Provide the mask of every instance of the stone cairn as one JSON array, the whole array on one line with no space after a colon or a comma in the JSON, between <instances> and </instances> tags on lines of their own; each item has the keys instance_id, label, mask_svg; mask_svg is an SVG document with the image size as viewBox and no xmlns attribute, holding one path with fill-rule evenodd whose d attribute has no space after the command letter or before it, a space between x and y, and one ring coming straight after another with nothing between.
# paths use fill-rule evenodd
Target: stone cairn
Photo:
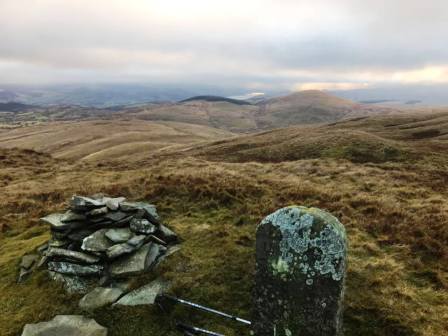
<instances>
[{"instance_id":1,"label":"stone cairn","mask_svg":"<svg viewBox=\"0 0 448 336\"><path fill-rule=\"evenodd\" d=\"M68 209L65 213L54 213L40 219L50 225L52 236L48 243L38 250L43 254L38 266L47 266L51 278L62 282L68 292L85 293L94 287L101 286L99 296L120 297L123 292L121 289L114 292L110 287L117 286L132 277L149 271L157 265L162 259L173 251L173 245L177 243L178 239L175 233L162 224L154 205L141 202L126 202L124 197L112 198L99 195L91 197L73 196ZM30 266L30 261L26 260L26 266ZM22 267L22 272L27 270Z\"/></svg>"},{"instance_id":2,"label":"stone cairn","mask_svg":"<svg viewBox=\"0 0 448 336\"><path fill-rule=\"evenodd\" d=\"M257 228L256 241L256 270L254 294L254 313L252 325L255 336L289 336L296 335L319 336L334 336L342 334L342 311L346 265L346 238L344 226L332 215L319 209L294 206L278 210L265 218Z\"/></svg>"}]
</instances>

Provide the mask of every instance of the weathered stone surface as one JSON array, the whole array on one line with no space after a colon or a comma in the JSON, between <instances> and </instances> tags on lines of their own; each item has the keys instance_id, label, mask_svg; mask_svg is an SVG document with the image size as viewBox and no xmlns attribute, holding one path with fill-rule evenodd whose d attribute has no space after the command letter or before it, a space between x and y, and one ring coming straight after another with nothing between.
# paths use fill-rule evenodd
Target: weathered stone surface
<instances>
[{"instance_id":1,"label":"weathered stone surface","mask_svg":"<svg viewBox=\"0 0 448 336\"><path fill-rule=\"evenodd\" d=\"M129 293L124 296L118 301L113 305L124 305L128 306L145 305L150 305L154 304L156 299L157 295L161 294L168 289L169 283L159 279L157 279L148 284Z\"/></svg>"},{"instance_id":2,"label":"weathered stone surface","mask_svg":"<svg viewBox=\"0 0 448 336\"><path fill-rule=\"evenodd\" d=\"M149 270L156 260L159 255L160 245L151 242L142 246L138 251L133 254L125 256L114 261L110 264L109 271L112 277L122 277L139 274L143 273Z\"/></svg>"},{"instance_id":3,"label":"weathered stone surface","mask_svg":"<svg viewBox=\"0 0 448 336\"><path fill-rule=\"evenodd\" d=\"M151 223L146 219L141 219L133 218L130 222L130 229L135 232L138 233L149 234L154 233L157 229L155 225Z\"/></svg>"},{"instance_id":4,"label":"weathered stone surface","mask_svg":"<svg viewBox=\"0 0 448 336\"><path fill-rule=\"evenodd\" d=\"M162 224L161 223L158 229L160 233L161 238L167 243L176 242L178 239L177 235L171 230L169 228Z\"/></svg>"},{"instance_id":5,"label":"weathered stone surface","mask_svg":"<svg viewBox=\"0 0 448 336\"><path fill-rule=\"evenodd\" d=\"M67 212L62 215L61 220L63 222L80 221L84 221L86 218L87 217L83 214L77 213L70 210L67 211Z\"/></svg>"},{"instance_id":6,"label":"weathered stone surface","mask_svg":"<svg viewBox=\"0 0 448 336\"><path fill-rule=\"evenodd\" d=\"M54 257L62 257L73 261L78 262L89 264L93 264L99 262L100 258L86 253L64 249L58 248L51 248L46 251L46 256L51 258Z\"/></svg>"},{"instance_id":7,"label":"weathered stone surface","mask_svg":"<svg viewBox=\"0 0 448 336\"><path fill-rule=\"evenodd\" d=\"M79 307L84 310L88 310L88 311L97 309L111 304L117 301L124 293L123 289L117 288L97 287L83 297L79 302Z\"/></svg>"},{"instance_id":8,"label":"weathered stone surface","mask_svg":"<svg viewBox=\"0 0 448 336\"><path fill-rule=\"evenodd\" d=\"M92 198L80 196L73 196L70 202L70 206L72 210L79 211L86 211L90 210L94 208L101 207L105 205L101 200L97 200Z\"/></svg>"},{"instance_id":9,"label":"weathered stone surface","mask_svg":"<svg viewBox=\"0 0 448 336\"><path fill-rule=\"evenodd\" d=\"M92 210L87 213L90 216L99 216L107 214L109 210L108 211L108 207L104 206L103 207L97 208Z\"/></svg>"},{"instance_id":10,"label":"weathered stone surface","mask_svg":"<svg viewBox=\"0 0 448 336\"><path fill-rule=\"evenodd\" d=\"M346 263L346 237L344 227L335 217L319 209L294 206L281 209L266 217L257 228L256 253L256 271L254 297L254 309L253 328L255 336L269 336L273 335L284 336L298 335L317 336L330 336L340 335L342 331L342 308Z\"/></svg>"},{"instance_id":11,"label":"weathered stone surface","mask_svg":"<svg viewBox=\"0 0 448 336\"><path fill-rule=\"evenodd\" d=\"M154 205L143 202L124 202L120 204L120 209L123 211L130 211L143 210L148 217L147 219L151 220L151 216L155 221L154 222L156 225L160 219L155 206Z\"/></svg>"},{"instance_id":12,"label":"weathered stone surface","mask_svg":"<svg viewBox=\"0 0 448 336\"><path fill-rule=\"evenodd\" d=\"M77 293L84 294L88 292L94 285L94 281L90 278L82 277L74 275L69 275L55 272L51 271L48 271L49 277L53 280L61 283L64 287L67 292L71 294Z\"/></svg>"},{"instance_id":13,"label":"weathered stone surface","mask_svg":"<svg viewBox=\"0 0 448 336\"><path fill-rule=\"evenodd\" d=\"M132 238L133 234L129 228L113 228L115 229L111 229L107 230L105 234L108 239L115 243L123 243L127 241Z\"/></svg>"},{"instance_id":14,"label":"weathered stone surface","mask_svg":"<svg viewBox=\"0 0 448 336\"><path fill-rule=\"evenodd\" d=\"M105 235L108 230L109 229L100 229L91 235L83 239L82 245L81 247L84 251L97 252L103 252L107 250L113 244Z\"/></svg>"},{"instance_id":15,"label":"weathered stone surface","mask_svg":"<svg viewBox=\"0 0 448 336\"><path fill-rule=\"evenodd\" d=\"M36 262L39 258L39 256L35 254L29 254L31 255L26 255L22 257L20 265L20 267L26 270L29 270Z\"/></svg>"},{"instance_id":16,"label":"weathered stone surface","mask_svg":"<svg viewBox=\"0 0 448 336\"><path fill-rule=\"evenodd\" d=\"M136 247L126 243L122 243L120 244L114 245L110 247L110 248L106 250L106 254L109 259L113 259L123 255L128 254L133 252L138 248Z\"/></svg>"},{"instance_id":17,"label":"weathered stone surface","mask_svg":"<svg viewBox=\"0 0 448 336\"><path fill-rule=\"evenodd\" d=\"M48 269L55 272L65 274L71 275L86 276L95 275L99 275L103 272L104 267L100 265L80 265L68 262L58 262L52 261L48 263Z\"/></svg>"},{"instance_id":18,"label":"weathered stone surface","mask_svg":"<svg viewBox=\"0 0 448 336\"><path fill-rule=\"evenodd\" d=\"M83 225L85 225L81 222L63 222L62 219L64 215L59 213L55 213L41 218L41 221L46 222L44 223L50 224L52 230L57 231L63 231L81 227Z\"/></svg>"},{"instance_id":19,"label":"weathered stone surface","mask_svg":"<svg viewBox=\"0 0 448 336\"><path fill-rule=\"evenodd\" d=\"M154 266L154 268L156 268L169 256L175 253L180 250L180 246L178 245L173 245L168 247L162 246L160 251L160 255L156 262Z\"/></svg>"},{"instance_id":20,"label":"weathered stone surface","mask_svg":"<svg viewBox=\"0 0 448 336\"><path fill-rule=\"evenodd\" d=\"M142 235L137 235L133 237L127 242L127 243L133 246L139 247L142 246L145 241L147 237L148 236Z\"/></svg>"},{"instance_id":21,"label":"weathered stone surface","mask_svg":"<svg viewBox=\"0 0 448 336\"><path fill-rule=\"evenodd\" d=\"M103 200L103 201L109 209L114 211L118 209L119 209L121 203L125 201L126 200L124 197L112 198L108 197L104 197Z\"/></svg>"},{"instance_id":22,"label":"weathered stone surface","mask_svg":"<svg viewBox=\"0 0 448 336\"><path fill-rule=\"evenodd\" d=\"M119 211L108 212L105 216L104 214L104 218L108 219L113 222L119 222L123 220L128 217L129 217L127 213Z\"/></svg>"},{"instance_id":23,"label":"weathered stone surface","mask_svg":"<svg viewBox=\"0 0 448 336\"><path fill-rule=\"evenodd\" d=\"M20 283L24 281L27 277L27 276L33 272L31 271L33 270L29 269L20 268L19 273L19 274L17 282Z\"/></svg>"},{"instance_id":24,"label":"weathered stone surface","mask_svg":"<svg viewBox=\"0 0 448 336\"><path fill-rule=\"evenodd\" d=\"M107 328L104 327L98 324L95 320L78 315L57 315L51 321L32 324L26 324L22 332L22 336L107 336Z\"/></svg>"}]
</instances>

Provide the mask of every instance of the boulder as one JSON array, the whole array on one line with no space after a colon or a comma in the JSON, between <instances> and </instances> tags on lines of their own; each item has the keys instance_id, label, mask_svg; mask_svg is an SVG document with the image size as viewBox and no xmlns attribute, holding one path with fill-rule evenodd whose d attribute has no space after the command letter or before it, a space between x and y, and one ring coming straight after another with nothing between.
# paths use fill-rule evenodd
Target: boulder
<instances>
[{"instance_id":1,"label":"boulder","mask_svg":"<svg viewBox=\"0 0 448 336\"><path fill-rule=\"evenodd\" d=\"M93 264L99 262L101 258L85 253L76 251L66 250L68 249L54 248L52 247L46 251L45 255L50 258L54 257L58 257L63 258L77 262L89 264Z\"/></svg>"},{"instance_id":2,"label":"boulder","mask_svg":"<svg viewBox=\"0 0 448 336\"><path fill-rule=\"evenodd\" d=\"M111 304L117 301L124 293L123 289L117 288L97 287L83 297L79 302L79 307L84 310L88 311L97 309Z\"/></svg>"},{"instance_id":3,"label":"boulder","mask_svg":"<svg viewBox=\"0 0 448 336\"><path fill-rule=\"evenodd\" d=\"M51 321L32 324L26 324L22 332L22 336L107 336L107 328L104 327L98 324L95 320L78 315L57 315Z\"/></svg>"},{"instance_id":4,"label":"boulder","mask_svg":"<svg viewBox=\"0 0 448 336\"><path fill-rule=\"evenodd\" d=\"M105 234L108 239L115 243L123 243L128 241L134 235L129 228L115 228L107 230Z\"/></svg>"},{"instance_id":5,"label":"boulder","mask_svg":"<svg viewBox=\"0 0 448 336\"><path fill-rule=\"evenodd\" d=\"M83 239L81 249L85 251L96 252L105 252L108 248L112 246L113 244L105 235L108 230L109 229L100 229L89 236Z\"/></svg>"},{"instance_id":6,"label":"boulder","mask_svg":"<svg viewBox=\"0 0 448 336\"><path fill-rule=\"evenodd\" d=\"M61 261L59 262L53 261L48 262L48 269L55 272L65 274L71 275L86 276L96 275L97 276L101 274L104 268L102 265L82 265Z\"/></svg>"},{"instance_id":7,"label":"boulder","mask_svg":"<svg viewBox=\"0 0 448 336\"><path fill-rule=\"evenodd\" d=\"M148 271L157 259L160 253L161 246L157 244L151 242L142 246L138 251L133 254L124 256L114 261L110 264L109 271L110 275L117 278L140 274Z\"/></svg>"},{"instance_id":8,"label":"boulder","mask_svg":"<svg viewBox=\"0 0 448 336\"><path fill-rule=\"evenodd\" d=\"M147 219L141 219L133 218L130 222L130 228L133 232L146 234L150 234L155 232L157 228L154 224L150 223Z\"/></svg>"},{"instance_id":9,"label":"boulder","mask_svg":"<svg viewBox=\"0 0 448 336\"><path fill-rule=\"evenodd\" d=\"M119 305L132 306L141 305L150 305L154 304L156 299L159 294L161 294L169 288L169 284L163 280L157 279L148 284L133 291L129 293L124 296L113 305Z\"/></svg>"}]
</instances>

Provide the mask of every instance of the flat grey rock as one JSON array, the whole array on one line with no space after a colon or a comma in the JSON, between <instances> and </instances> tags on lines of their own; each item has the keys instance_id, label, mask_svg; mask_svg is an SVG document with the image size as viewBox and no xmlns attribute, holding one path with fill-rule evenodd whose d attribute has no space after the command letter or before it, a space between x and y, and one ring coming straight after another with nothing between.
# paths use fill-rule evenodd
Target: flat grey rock
<instances>
[{"instance_id":1,"label":"flat grey rock","mask_svg":"<svg viewBox=\"0 0 448 336\"><path fill-rule=\"evenodd\" d=\"M147 236L143 235L136 235L127 241L127 243L133 246L139 247L142 246L147 238Z\"/></svg>"},{"instance_id":2,"label":"flat grey rock","mask_svg":"<svg viewBox=\"0 0 448 336\"><path fill-rule=\"evenodd\" d=\"M120 209L123 211L133 211L140 210L138 209L144 210L145 214L155 219L155 224L157 224L160 219L155 206L151 204L143 202L124 202L120 204Z\"/></svg>"},{"instance_id":3,"label":"flat grey rock","mask_svg":"<svg viewBox=\"0 0 448 336\"><path fill-rule=\"evenodd\" d=\"M114 198L106 197L105 198L104 196L103 201L109 209L114 211L119 209L121 203L125 201L127 199L123 197Z\"/></svg>"},{"instance_id":4,"label":"flat grey rock","mask_svg":"<svg viewBox=\"0 0 448 336\"><path fill-rule=\"evenodd\" d=\"M26 255L22 257L20 265L20 267L26 270L29 270L36 262L39 258L39 256L35 254L29 254L31 255Z\"/></svg>"},{"instance_id":5,"label":"flat grey rock","mask_svg":"<svg viewBox=\"0 0 448 336\"><path fill-rule=\"evenodd\" d=\"M73 261L78 262L89 264L93 264L99 262L100 258L86 253L76 251L66 250L68 249L54 248L52 247L46 251L45 255L50 258L55 257L62 257Z\"/></svg>"},{"instance_id":6,"label":"flat grey rock","mask_svg":"<svg viewBox=\"0 0 448 336\"><path fill-rule=\"evenodd\" d=\"M148 271L158 258L160 251L160 245L151 242L144 245L138 250L133 254L124 256L114 261L110 264L109 271L110 275L117 278L140 274Z\"/></svg>"},{"instance_id":7,"label":"flat grey rock","mask_svg":"<svg viewBox=\"0 0 448 336\"><path fill-rule=\"evenodd\" d=\"M177 235L171 230L169 228L162 224L160 224L158 229L160 233L161 238L167 243L176 242L178 239Z\"/></svg>"},{"instance_id":8,"label":"flat grey rock","mask_svg":"<svg viewBox=\"0 0 448 336\"><path fill-rule=\"evenodd\" d=\"M115 243L123 243L128 241L134 235L129 228L115 228L107 230L105 234L108 239Z\"/></svg>"},{"instance_id":9,"label":"flat grey rock","mask_svg":"<svg viewBox=\"0 0 448 336\"><path fill-rule=\"evenodd\" d=\"M87 217L83 214L77 213L70 210L67 211L67 212L62 215L61 220L63 222L82 221L84 221L86 218Z\"/></svg>"},{"instance_id":10,"label":"flat grey rock","mask_svg":"<svg viewBox=\"0 0 448 336\"><path fill-rule=\"evenodd\" d=\"M130 222L130 228L133 232L146 234L150 234L155 232L157 228L154 224L150 223L147 219L141 219L133 218Z\"/></svg>"},{"instance_id":11,"label":"flat grey rock","mask_svg":"<svg viewBox=\"0 0 448 336\"><path fill-rule=\"evenodd\" d=\"M107 328L104 327L98 324L95 320L78 315L57 315L51 321L32 324L26 324L22 332L22 336L107 336Z\"/></svg>"},{"instance_id":12,"label":"flat grey rock","mask_svg":"<svg viewBox=\"0 0 448 336\"><path fill-rule=\"evenodd\" d=\"M83 294L87 293L94 285L94 281L89 278L72 275L63 274L51 271L48 271L49 277L53 280L58 282L62 284L67 293L72 294L78 293Z\"/></svg>"},{"instance_id":13,"label":"flat grey rock","mask_svg":"<svg viewBox=\"0 0 448 336\"><path fill-rule=\"evenodd\" d=\"M45 223L50 224L52 230L58 231L62 231L71 229L76 226L79 227L79 222L63 222L62 219L64 215L59 213L54 213L41 218L41 220Z\"/></svg>"},{"instance_id":14,"label":"flat grey rock","mask_svg":"<svg viewBox=\"0 0 448 336\"><path fill-rule=\"evenodd\" d=\"M109 210L108 209L106 206L102 206L104 207L97 208L90 211L88 213L89 216L99 216L107 214Z\"/></svg>"},{"instance_id":15,"label":"flat grey rock","mask_svg":"<svg viewBox=\"0 0 448 336\"><path fill-rule=\"evenodd\" d=\"M103 266L99 265L81 265L68 262L62 262L64 261L58 262L52 261L48 263L48 269L55 272L65 274L82 276L97 275L97 276L101 274L104 268Z\"/></svg>"},{"instance_id":16,"label":"flat grey rock","mask_svg":"<svg viewBox=\"0 0 448 336\"><path fill-rule=\"evenodd\" d=\"M84 310L91 311L111 304L115 302L124 294L123 290L119 288L97 287L83 297L79 302L79 307Z\"/></svg>"},{"instance_id":17,"label":"flat grey rock","mask_svg":"<svg viewBox=\"0 0 448 336\"><path fill-rule=\"evenodd\" d=\"M165 291L169 288L169 283L159 279L156 279L150 283L127 294L117 301L113 306L120 305L130 306L143 305L150 305L154 304L157 296Z\"/></svg>"},{"instance_id":18,"label":"flat grey rock","mask_svg":"<svg viewBox=\"0 0 448 336\"><path fill-rule=\"evenodd\" d=\"M129 216L127 213L119 211L111 211L104 215L103 217L113 222L119 222Z\"/></svg>"},{"instance_id":19,"label":"flat grey rock","mask_svg":"<svg viewBox=\"0 0 448 336\"><path fill-rule=\"evenodd\" d=\"M70 202L70 206L72 210L79 211L87 211L92 209L95 208L104 206L104 202L92 198L80 196L73 196Z\"/></svg>"},{"instance_id":20,"label":"flat grey rock","mask_svg":"<svg viewBox=\"0 0 448 336\"><path fill-rule=\"evenodd\" d=\"M105 235L108 230L109 229L100 229L89 236L83 239L82 246L81 245L82 250L92 252L105 252L108 248L112 246L113 244Z\"/></svg>"},{"instance_id":21,"label":"flat grey rock","mask_svg":"<svg viewBox=\"0 0 448 336\"><path fill-rule=\"evenodd\" d=\"M114 259L123 255L132 253L133 252L138 248L136 247L126 243L122 243L120 244L114 245L109 248L106 250L106 254L109 259Z\"/></svg>"}]
</instances>

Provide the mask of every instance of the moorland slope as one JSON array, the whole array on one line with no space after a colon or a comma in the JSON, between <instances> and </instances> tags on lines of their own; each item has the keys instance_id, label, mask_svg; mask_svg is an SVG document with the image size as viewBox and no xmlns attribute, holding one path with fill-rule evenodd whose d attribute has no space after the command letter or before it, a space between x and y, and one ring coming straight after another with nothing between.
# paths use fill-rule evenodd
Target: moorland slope
<instances>
[{"instance_id":1,"label":"moorland slope","mask_svg":"<svg viewBox=\"0 0 448 336\"><path fill-rule=\"evenodd\" d=\"M277 208L293 204L319 207L334 213L346 227L350 246L344 320L345 336L365 335L382 336L422 336L445 335L448 330L448 189L448 152L446 148L446 113L427 116L382 116L351 120L325 126L295 127L234 138L168 148L162 152L148 152L134 161L120 160L116 163L77 162L23 149L0 149L0 178L2 189L0 204L1 229L0 236L0 335L17 336L25 323L51 319L56 314L82 314L76 303L80 296L68 297L59 285L50 281L44 271L37 272L21 285L16 283L19 262L22 255L33 250L49 238L48 227L37 221L40 216L62 209L70 195L103 192L112 196L124 196L132 200L146 200L156 204L165 223L179 233L183 241L181 251L171 256L156 273L173 282L171 294L250 318L256 224L265 216ZM141 335L176 335L172 321L178 319L228 335L247 335L248 330L216 318L177 307L166 316L155 307L102 308L90 314L101 324L108 327L112 336ZM131 285L136 287L151 280L153 275L141 278ZM60 153L61 147L56 146L54 153Z\"/></svg>"}]
</instances>

